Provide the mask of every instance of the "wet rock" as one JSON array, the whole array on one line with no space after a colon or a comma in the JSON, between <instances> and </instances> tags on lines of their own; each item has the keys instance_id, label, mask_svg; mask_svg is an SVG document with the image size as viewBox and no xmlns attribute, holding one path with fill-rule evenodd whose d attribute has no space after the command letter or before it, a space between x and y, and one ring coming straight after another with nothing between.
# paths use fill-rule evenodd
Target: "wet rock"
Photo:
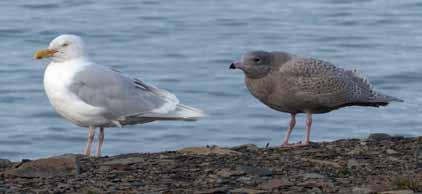
<instances>
[{"instance_id":1,"label":"wet rock","mask_svg":"<svg viewBox=\"0 0 422 194\"><path fill-rule=\"evenodd\" d=\"M385 133L372 133L374 134L370 134L368 137L368 141L375 141L390 140L392 137L389 135Z\"/></svg>"},{"instance_id":2,"label":"wet rock","mask_svg":"<svg viewBox=\"0 0 422 194\"><path fill-rule=\"evenodd\" d=\"M224 148L221 148L217 146L213 146L209 147L190 147L181 149L176 152L178 152L183 154L192 155L208 155L212 154L221 155L240 155L241 153L236 151Z\"/></svg>"},{"instance_id":3,"label":"wet rock","mask_svg":"<svg viewBox=\"0 0 422 194\"><path fill-rule=\"evenodd\" d=\"M78 159L74 156L57 156L59 157L54 157L43 159L35 160L28 162L24 163L17 168L12 169L5 171L5 174L10 175L21 177L52 177L57 176L76 175L80 173L80 165Z\"/></svg>"},{"instance_id":4,"label":"wet rock","mask_svg":"<svg viewBox=\"0 0 422 194\"><path fill-rule=\"evenodd\" d=\"M231 148L232 150L239 151L244 151L242 150L249 151L254 151L252 152L258 151L259 148L254 144L244 144L246 145L242 145Z\"/></svg>"},{"instance_id":5,"label":"wet rock","mask_svg":"<svg viewBox=\"0 0 422 194\"><path fill-rule=\"evenodd\" d=\"M380 194L413 194L415 193L411 190L391 190L393 191L388 191L380 192Z\"/></svg>"}]
</instances>

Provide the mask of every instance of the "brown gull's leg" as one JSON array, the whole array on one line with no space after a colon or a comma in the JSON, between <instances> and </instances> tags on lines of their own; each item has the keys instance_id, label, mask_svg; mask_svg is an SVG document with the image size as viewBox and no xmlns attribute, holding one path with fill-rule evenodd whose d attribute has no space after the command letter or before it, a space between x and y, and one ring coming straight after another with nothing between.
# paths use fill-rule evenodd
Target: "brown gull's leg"
<instances>
[{"instance_id":1,"label":"brown gull's leg","mask_svg":"<svg viewBox=\"0 0 422 194\"><path fill-rule=\"evenodd\" d=\"M305 113L307 114L306 127L306 134L305 143L304 141L303 145L307 145L310 144L310 136L312 121L312 113Z\"/></svg>"},{"instance_id":2,"label":"brown gull's leg","mask_svg":"<svg viewBox=\"0 0 422 194\"><path fill-rule=\"evenodd\" d=\"M99 157L101 156L101 148L103 144L104 140L104 128L102 127L100 127L98 139L98 142L96 152L96 156Z\"/></svg>"},{"instance_id":3,"label":"brown gull's leg","mask_svg":"<svg viewBox=\"0 0 422 194\"><path fill-rule=\"evenodd\" d=\"M87 144L85 148L84 153L85 155L89 156L91 152L91 146L94 139L95 133L95 127L90 126L88 130L88 135Z\"/></svg>"},{"instance_id":4,"label":"brown gull's leg","mask_svg":"<svg viewBox=\"0 0 422 194\"><path fill-rule=\"evenodd\" d=\"M292 131L295 126L296 122L296 113L291 113L291 118L289 126L285 135L283 144L280 146L285 147L291 146L292 145L288 143L289 139L290 136Z\"/></svg>"}]
</instances>

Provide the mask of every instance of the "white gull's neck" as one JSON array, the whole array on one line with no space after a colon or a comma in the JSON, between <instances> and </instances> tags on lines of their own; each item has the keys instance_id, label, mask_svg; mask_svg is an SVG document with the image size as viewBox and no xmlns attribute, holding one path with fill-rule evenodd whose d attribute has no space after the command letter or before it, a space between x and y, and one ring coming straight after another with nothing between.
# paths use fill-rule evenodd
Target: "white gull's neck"
<instances>
[{"instance_id":1,"label":"white gull's neck","mask_svg":"<svg viewBox=\"0 0 422 194\"><path fill-rule=\"evenodd\" d=\"M93 63L86 57L79 57L77 58L70 59L64 60L58 60L54 59L50 62L48 66L61 66L61 68L65 68L74 67L83 66L92 65Z\"/></svg>"}]
</instances>

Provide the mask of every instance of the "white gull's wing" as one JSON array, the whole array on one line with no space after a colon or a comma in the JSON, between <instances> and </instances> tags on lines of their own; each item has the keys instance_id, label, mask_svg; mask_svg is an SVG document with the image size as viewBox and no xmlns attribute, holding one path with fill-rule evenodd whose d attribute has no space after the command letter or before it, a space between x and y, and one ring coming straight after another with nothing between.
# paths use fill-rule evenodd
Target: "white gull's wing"
<instances>
[{"instance_id":1,"label":"white gull's wing","mask_svg":"<svg viewBox=\"0 0 422 194\"><path fill-rule=\"evenodd\" d=\"M146 84L139 80L130 78L118 72L102 66L90 65L85 67L80 72L76 73L68 89L86 103L96 107L100 107L107 111L105 116L112 120L120 120L130 116L155 113L153 114L165 114L176 109L179 102L175 95L168 92Z\"/></svg>"}]
</instances>

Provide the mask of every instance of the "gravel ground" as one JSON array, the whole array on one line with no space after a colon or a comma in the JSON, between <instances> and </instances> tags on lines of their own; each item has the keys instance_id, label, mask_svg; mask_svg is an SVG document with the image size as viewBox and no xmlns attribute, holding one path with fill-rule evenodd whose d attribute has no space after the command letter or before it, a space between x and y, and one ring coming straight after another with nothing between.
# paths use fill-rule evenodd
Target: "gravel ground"
<instances>
[{"instance_id":1,"label":"gravel ground","mask_svg":"<svg viewBox=\"0 0 422 194\"><path fill-rule=\"evenodd\" d=\"M154 153L137 153L98 158L79 155L66 155L29 161L13 162L0 158L0 193L153 193L311 193L393 193L408 194L422 192L422 137L414 138L394 137L384 134L373 134L363 140L355 139L341 140L330 142L314 143L306 147L286 148L273 147L267 148L259 148L251 144L230 148L221 148L216 146L189 148L170 152Z\"/></svg>"}]
</instances>

